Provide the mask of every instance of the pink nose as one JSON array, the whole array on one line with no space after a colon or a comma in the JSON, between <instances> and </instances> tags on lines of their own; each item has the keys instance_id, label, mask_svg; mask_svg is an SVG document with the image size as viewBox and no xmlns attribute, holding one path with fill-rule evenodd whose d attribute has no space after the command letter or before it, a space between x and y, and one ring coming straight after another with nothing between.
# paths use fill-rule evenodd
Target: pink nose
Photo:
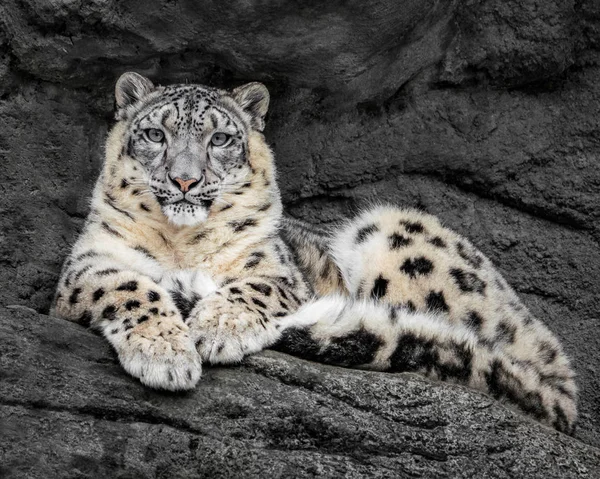
<instances>
[{"instance_id":1,"label":"pink nose","mask_svg":"<svg viewBox=\"0 0 600 479\"><path fill-rule=\"evenodd\" d=\"M185 192L189 191L190 187L191 187L196 184L199 180L192 178L193 179L184 180L180 178L175 178L172 180L178 184L181 191Z\"/></svg>"}]
</instances>

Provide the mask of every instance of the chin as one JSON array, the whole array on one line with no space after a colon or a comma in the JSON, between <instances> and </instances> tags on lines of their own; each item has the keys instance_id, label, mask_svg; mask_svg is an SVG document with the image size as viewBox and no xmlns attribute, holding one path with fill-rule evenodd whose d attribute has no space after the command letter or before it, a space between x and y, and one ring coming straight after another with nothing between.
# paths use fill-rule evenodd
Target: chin
<instances>
[{"instance_id":1,"label":"chin","mask_svg":"<svg viewBox=\"0 0 600 479\"><path fill-rule=\"evenodd\" d=\"M183 211L175 205L168 205L163 208L163 212L170 222L178 226L191 226L200 224L205 222L208 217L208 208L199 207L187 208Z\"/></svg>"}]
</instances>

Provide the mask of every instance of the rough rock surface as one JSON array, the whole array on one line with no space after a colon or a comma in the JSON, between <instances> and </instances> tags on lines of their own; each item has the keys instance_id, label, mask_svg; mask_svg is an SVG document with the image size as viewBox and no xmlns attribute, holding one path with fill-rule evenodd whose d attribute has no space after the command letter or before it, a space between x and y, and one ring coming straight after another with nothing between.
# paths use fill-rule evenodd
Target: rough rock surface
<instances>
[{"instance_id":1,"label":"rough rock surface","mask_svg":"<svg viewBox=\"0 0 600 479\"><path fill-rule=\"evenodd\" d=\"M248 359L242 366L234 368L212 368L206 371L202 387L188 394L166 394L148 390L121 371L106 343L79 326L28 311L2 308L0 312L0 337L4 338L0 363L0 423L2 434L0 476L5 477L226 477L437 477L522 477L533 478L598 477L600 473L600 450L514 414L488 397L459 387L431 383L413 374L392 375L325 367L269 351Z\"/></svg>"},{"instance_id":2,"label":"rough rock surface","mask_svg":"<svg viewBox=\"0 0 600 479\"><path fill-rule=\"evenodd\" d=\"M266 134L276 153L284 198L290 214L324 224L354 212L364 201L381 200L418 207L443 217L446 224L472 239L496 263L527 304L561 338L578 372L581 391L581 421L576 437L589 445L600 446L600 171L597 167L600 150L600 4L592 0L398 0L307 2L220 2L113 0L5 0L0 6L0 273L2 305L21 305L46 313L60 266L86 215L87 201L102 160L102 144L111 120L113 82L122 71L137 70L159 82L196 81L225 87L260 79L271 89L273 101ZM82 476L115 464L119 444L153 444L151 450L135 446L126 460L156 464L157 475L175 464L159 454L161 448L186 457L186 464L205 463L177 446L179 440L212 453L212 466L224 471L266 456L284 472L288 459L305 468L312 464L311 456L291 455L289 441L308 444L331 464L386 470L388 456L414 475L435 459L407 452L414 438L392 420L343 426L348 434L338 433L360 453L344 464L319 425L337 426L336 406L321 413L316 405L299 419L294 407L330 399L330 391L352 390L367 381L401 389L406 405L424 395L432 400L426 412L403 408L404 418L445 416L447 424L428 428L418 444L443 444L450 437L464 445L481 429L489 441L510 439L536 457L527 440L508 434L494 414L507 414L493 405L484 413L475 405L481 396L407 377L399 380L341 370L335 382L330 369L270 354L251 360L244 368L211 370L196 394L180 398L145 392L118 372L98 339L55 321L48 323L65 342L22 340L17 338L49 318L9 310L2 316L16 324L0 337L0 358L9 361L4 343L23 344L37 355L28 372L3 382L2 407L19 409L16 435L38 428L39 467L78 466ZM272 426L252 424L233 447L201 433L206 430L220 431L222 399L244 385L249 414ZM579 460L588 470L595 455L582 444L510 416L518 432L535 430L536 439L555 452L556 465ZM495 449L439 448L445 458L435 471L477 470L484 467L483 456L496 457ZM530 477L527 456L512 445L511 456L497 474ZM296 368L323 374L319 394L287 379ZM95 359L85 360L88 376L77 377L69 361L53 362L56 356L90 350ZM270 409L267 399L256 414L251 410L265 391L274 396L287 391ZM363 396L363 414L379 415L373 392ZM221 453L232 450L240 462L217 464ZM35 397L61 397L48 407L37 408ZM209 418L209 425L187 417L192 409ZM252 433L257 435L254 449L241 449ZM82 444L81 434L94 434L94 443ZM444 395L454 398L463 409L452 409ZM146 401L152 406L127 404L129 398ZM52 437L61 438L55 451L47 443ZM85 395L97 404L86 410ZM463 415L477 417L466 426ZM272 445L287 444L283 452Z\"/></svg>"}]
</instances>

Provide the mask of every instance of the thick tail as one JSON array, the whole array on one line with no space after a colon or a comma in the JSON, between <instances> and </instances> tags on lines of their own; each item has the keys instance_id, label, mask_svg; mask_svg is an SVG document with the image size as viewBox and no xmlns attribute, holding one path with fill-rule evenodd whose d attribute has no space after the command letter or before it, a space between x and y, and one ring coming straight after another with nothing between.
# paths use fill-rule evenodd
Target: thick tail
<instances>
[{"instance_id":1,"label":"thick tail","mask_svg":"<svg viewBox=\"0 0 600 479\"><path fill-rule=\"evenodd\" d=\"M307 359L338 366L362 368L390 372L415 372L432 379L462 384L487 393L498 399L514 405L527 414L566 433L572 433L576 416L576 392L573 377L549 377L537 370L535 364L510 358L503 352L480 342L473 332L466 328L449 324L445 317L435 314L415 312L371 301L359 301L340 296L328 296L307 304L291 317L291 324L299 325L285 330L275 349Z\"/></svg>"}]
</instances>

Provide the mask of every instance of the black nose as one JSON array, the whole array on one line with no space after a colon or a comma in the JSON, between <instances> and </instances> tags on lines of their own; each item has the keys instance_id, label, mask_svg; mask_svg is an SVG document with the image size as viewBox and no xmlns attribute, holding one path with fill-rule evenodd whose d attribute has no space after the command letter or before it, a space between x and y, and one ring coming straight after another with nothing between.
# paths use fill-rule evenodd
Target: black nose
<instances>
[{"instance_id":1,"label":"black nose","mask_svg":"<svg viewBox=\"0 0 600 479\"><path fill-rule=\"evenodd\" d=\"M188 191L199 183L199 180L194 178L186 179L180 178L178 177L174 178L169 175L169 178L171 182L183 192L187 192Z\"/></svg>"}]
</instances>

